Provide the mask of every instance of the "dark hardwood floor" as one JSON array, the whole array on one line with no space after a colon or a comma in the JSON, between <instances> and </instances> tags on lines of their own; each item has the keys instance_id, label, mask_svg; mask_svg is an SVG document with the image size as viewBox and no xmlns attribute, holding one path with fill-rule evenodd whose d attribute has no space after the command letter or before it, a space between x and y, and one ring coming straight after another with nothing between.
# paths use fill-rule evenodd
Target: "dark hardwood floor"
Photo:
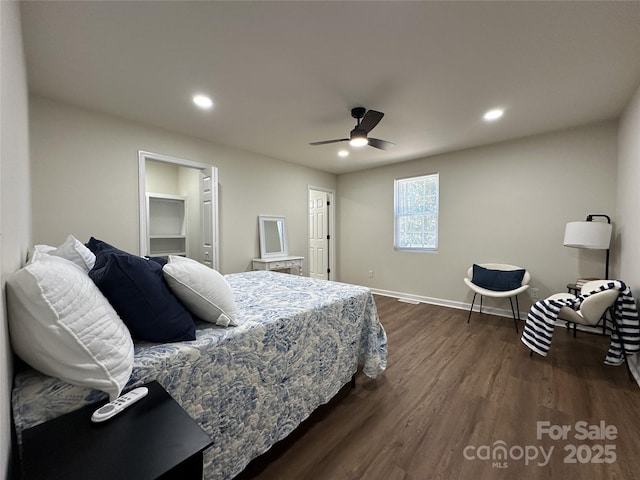
<instances>
[{"instance_id":1,"label":"dark hardwood floor","mask_svg":"<svg viewBox=\"0 0 640 480\"><path fill-rule=\"evenodd\" d=\"M400 302L392 298L376 296L379 315L388 335L389 353L387 371L375 381L358 373L356 388L347 392L319 411L287 440L250 466L240 477L263 480L278 479L323 479L411 480L434 479L640 479L640 388L629 377L625 366L613 367L602 364L609 344L606 337L579 332L576 339L564 328L556 328L550 354L545 358L529 355L509 318L474 313L468 325L466 311L424 304L414 305ZM566 438L550 436L565 427ZM506 458L491 458L504 451L499 446L505 447Z\"/></svg>"}]
</instances>

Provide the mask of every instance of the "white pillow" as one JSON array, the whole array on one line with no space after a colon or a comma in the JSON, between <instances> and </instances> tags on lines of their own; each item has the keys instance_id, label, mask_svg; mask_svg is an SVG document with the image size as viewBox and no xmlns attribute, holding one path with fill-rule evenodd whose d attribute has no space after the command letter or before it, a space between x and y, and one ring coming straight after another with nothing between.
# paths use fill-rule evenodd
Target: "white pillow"
<instances>
[{"instance_id":1,"label":"white pillow","mask_svg":"<svg viewBox=\"0 0 640 480\"><path fill-rule=\"evenodd\" d=\"M239 325L237 318L237 312L233 293L226 279L217 271L194 260L183 257L170 255L167 263L163 268L163 274L171 290L184 304L192 314L205 321L225 327Z\"/></svg>"},{"instance_id":2,"label":"white pillow","mask_svg":"<svg viewBox=\"0 0 640 480\"><path fill-rule=\"evenodd\" d=\"M87 272L93 268L96 258L94 253L72 235L69 235L63 244L56 248L48 245L35 245L29 256L29 263L36 261L40 255L44 254L53 255L64 258L74 263Z\"/></svg>"},{"instance_id":3,"label":"white pillow","mask_svg":"<svg viewBox=\"0 0 640 480\"><path fill-rule=\"evenodd\" d=\"M75 264L65 259L39 252L27 266L11 275L7 281L7 306L11 340L14 350L25 362L44 373L77 385L88 387L106 392L112 400L118 397L130 378L134 355L133 341L128 330L113 308L85 272Z\"/></svg>"},{"instance_id":4,"label":"white pillow","mask_svg":"<svg viewBox=\"0 0 640 480\"><path fill-rule=\"evenodd\" d=\"M28 263L32 263L45 254L49 254L57 248L52 246L46 245L34 245L33 249L29 252L28 259Z\"/></svg>"},{"instance_id":5,"label":"white pillow","mask_svg":"<svg viewBox=\"0 0 640 480\"><path fill-rule=\"evenodd\" d=\"M96 257L94 253L72 235L69 235L64 243L54 250L47 252L48 254L58 256L66 259L81 267L85 271L87 272L93 268L95 263Z\"/></svg>"}]
</instances>

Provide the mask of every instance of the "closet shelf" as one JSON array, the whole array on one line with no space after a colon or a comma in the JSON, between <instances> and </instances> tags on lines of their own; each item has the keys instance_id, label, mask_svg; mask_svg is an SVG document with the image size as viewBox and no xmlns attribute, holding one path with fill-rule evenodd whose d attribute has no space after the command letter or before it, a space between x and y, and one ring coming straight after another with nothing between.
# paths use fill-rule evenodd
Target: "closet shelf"
<instances>
[{"instance_id":1,"label":"closet shelf","mask_svg":"<svg viewBox=\"0 0 640 480\"><path fill-rule=\"evenodd\" d=\"M187 215L186 196L154 193L147 193L147 250L151 256L158 256L177 255L186 256L188 249L186 219Z\"/></svg>"}]
</instances>

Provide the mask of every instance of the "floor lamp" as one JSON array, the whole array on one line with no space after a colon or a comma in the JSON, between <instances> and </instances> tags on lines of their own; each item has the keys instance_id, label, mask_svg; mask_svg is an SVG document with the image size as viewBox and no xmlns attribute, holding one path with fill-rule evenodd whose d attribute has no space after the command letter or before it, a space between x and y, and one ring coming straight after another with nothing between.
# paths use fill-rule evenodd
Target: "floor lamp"
<instances>
[{"instance_id":1,"label":"floor lamp","mask_svg":"<svg viewBox=\"0 0 640 480\"><path fill-rule=\"evenodd\" d=\"M612 229L611 221L609 215L599 214L589 214L584 222L570 222L566 224L564 240L564 246L578 248L606 250L606 256L605 279L608 279L609 273L609 251ZM606 219L607 223L594 221L592 220L597 217L601 217Z\"/></svg>"}]
</instances>

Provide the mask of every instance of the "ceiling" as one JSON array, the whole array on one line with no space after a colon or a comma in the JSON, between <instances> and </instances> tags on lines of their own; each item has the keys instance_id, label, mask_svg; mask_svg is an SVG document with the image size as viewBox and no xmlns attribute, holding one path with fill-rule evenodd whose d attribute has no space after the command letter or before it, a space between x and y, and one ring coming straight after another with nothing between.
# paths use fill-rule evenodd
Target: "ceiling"
<instances>
[{"instance_id":1,"label":"ceiling","mask_svg":"<svg viewBox=\"0 0 640 480\"><path fill-rule=\"evenodd\" d=\"M22 3L23 29L30 91L35 94L153 125L217 143L335 173L343 173L526 136L618 117L640 84L640 2L487 2L312 1L214 2L29 2ZM346 137L356 124L349 111L355 105L385 112L385 116L370 136L395 142L395 148L384 151L367 146L356 149L344 143L310 147L309 142ZM205 112L194 107L191 98L197 92L212 96L215 107ZM505 108L505 115L494 123L483 122L482 113L493 107ZM337 151L346 147L351 155L339 159Z\"/></svg>"}]
</instances>

